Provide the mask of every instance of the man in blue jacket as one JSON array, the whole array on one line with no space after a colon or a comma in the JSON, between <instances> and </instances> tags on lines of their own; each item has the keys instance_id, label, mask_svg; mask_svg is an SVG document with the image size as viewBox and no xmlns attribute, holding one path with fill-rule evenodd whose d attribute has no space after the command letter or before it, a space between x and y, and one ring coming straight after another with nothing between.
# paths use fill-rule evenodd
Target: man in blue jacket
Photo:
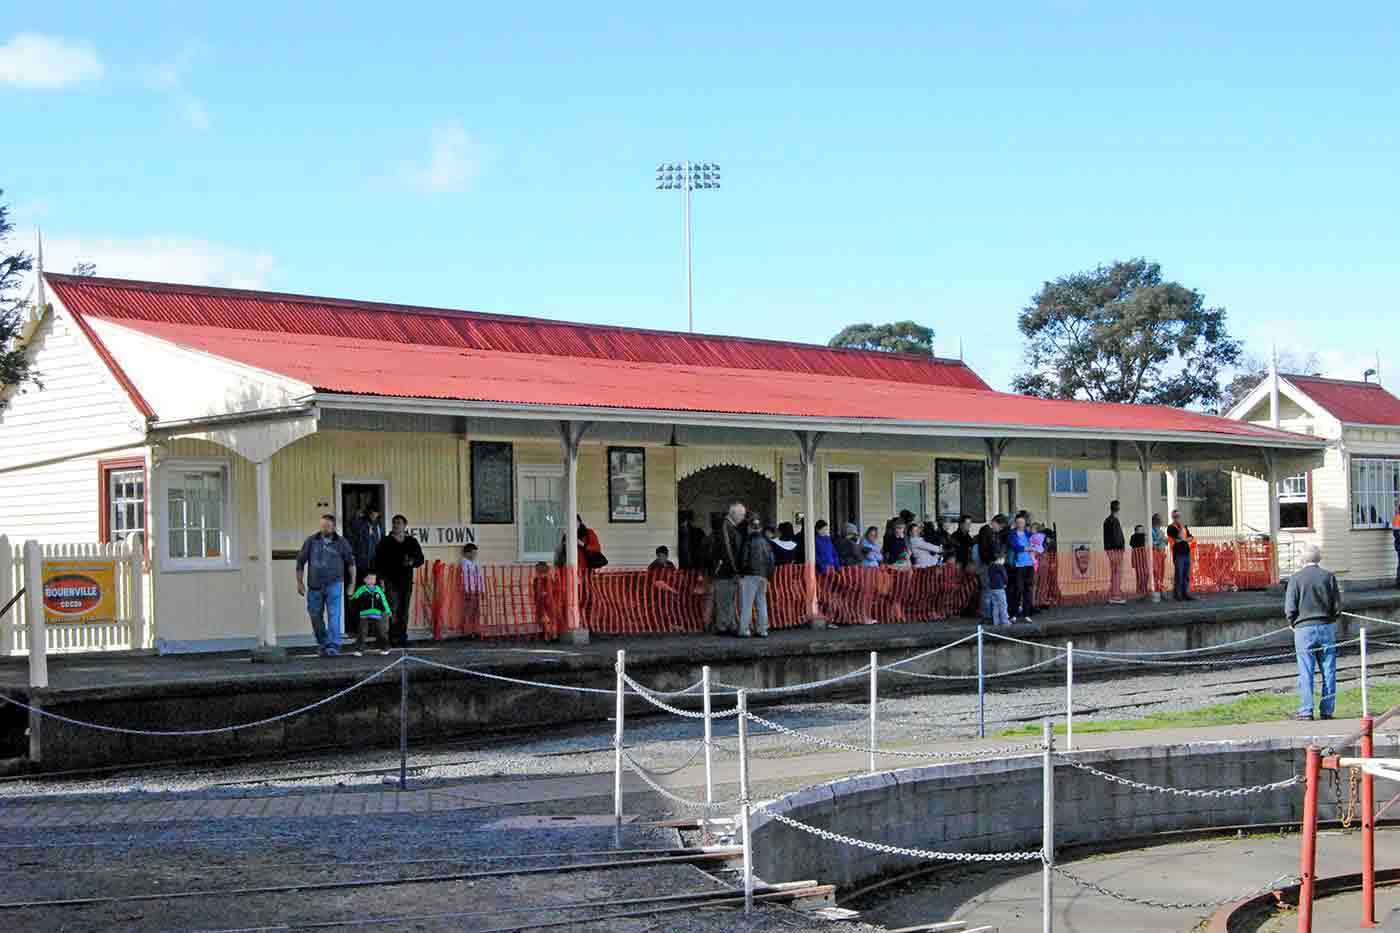
<instances>
[{"instance_id":1,"label":"man in blue jacket","mask_svg":"<svg viewBox=\"0 0 1400 933\"><path fill-rule=\"evenodd\" d=\"M338 657L342 638L342 602L346 578L354 580L356 564L351 545L336 532L335 515L327 513L321 517L319 532L307 538L298 553L295 569L298 593L307 598L307 608L321 657Z\"/></svg>"}]
</instances>

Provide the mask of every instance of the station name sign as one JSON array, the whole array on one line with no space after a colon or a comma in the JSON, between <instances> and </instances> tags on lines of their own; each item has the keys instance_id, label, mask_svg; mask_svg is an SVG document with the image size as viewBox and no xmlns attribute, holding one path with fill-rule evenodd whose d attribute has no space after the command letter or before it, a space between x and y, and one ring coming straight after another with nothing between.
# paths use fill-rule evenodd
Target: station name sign
<instances>
[{"instance_id":1,"label":"station name sign","mask_svg":"<svg viewBox=\"0 0 1400 933\"><path fill-rule=\"evenodd\" d=\"M461 524L409 526L406 533L418 540L421 547L441 547L460 546L477 541L472 526Z\"/></svg>"}]
</instances>

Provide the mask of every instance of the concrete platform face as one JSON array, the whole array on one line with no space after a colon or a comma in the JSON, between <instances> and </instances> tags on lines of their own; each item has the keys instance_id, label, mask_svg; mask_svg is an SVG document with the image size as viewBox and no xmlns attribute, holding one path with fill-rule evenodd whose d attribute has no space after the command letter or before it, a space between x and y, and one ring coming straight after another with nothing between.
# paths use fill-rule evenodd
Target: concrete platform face
<instances>
[{"instance_id":1,"label":"concrete platform face","mask_svg":"<svg viewBox=\"0 0 1400 933\"><path fill-rule=\"evenodd\" d=\"M946 645L977 631L975 619L779 632L765 640L712 636L596 637L588 644L446 642L413 644L412 654L451 667L602 692L570 692L515 685L414 663L410 668L409 729L412 739L560 723L604 720L613 715L614 657L619 648L627 650L629 674L657 690L678 690L697 683L706 664L717 681L759 688L822 680L863 667L873 650L889 661ZM382 670L392 657L319 659L312 649L293 649L284 664L254 664L247 653L167 656L62 656L49 659L50 688L30 692L25 658L0 660L0 692L58 714L84 721L156 731L211 729L273 717L317 702ZM96 732L50 720L35 722L17 706L0 707L0 757L26 757L44 769L77 768L188 757L279 754L316 747L378 745L399 740L399 672L391 671L315 712L254 729L178 739ZM1006 670L1046 659L1040 644L1059 646L1071 639L1079 649L1158 651L1203 648L1282 629L1278 594L1242 593L1205 597L1195 602L1066 608L1042 613L1033 624L997 630L1035 644L985 639L985 663L988 670ZM976 670L976 646L969 641L917 664L925 673L966 674ZM1350 594L1348 606L1359 612L1400 619L1400 592ZM858 678L824 689L826 696L864 695L866 681ZM1290 633L1283 631L1249 644L1250 651L1292 646ZM655 712L636 698L628 704L628 716ZM1108 666L1085 657L1075 660L1078 671ZM1350 638L1358 623L1346 619L1339 637Z\"/></svg>"}]
</instances>

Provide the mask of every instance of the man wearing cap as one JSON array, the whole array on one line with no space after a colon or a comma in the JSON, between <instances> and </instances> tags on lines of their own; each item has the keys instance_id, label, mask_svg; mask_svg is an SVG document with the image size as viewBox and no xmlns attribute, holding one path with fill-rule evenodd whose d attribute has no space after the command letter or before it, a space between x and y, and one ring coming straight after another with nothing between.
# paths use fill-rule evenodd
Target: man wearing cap
<instances>
[{"instance_id":1,"label":"man wearing cap","mask_svg":"<svg viewBox=\"0 0 1400 933\"><path fill-rule=\"evenodd\" d=\"M838 558L841 568L861 565L862 559L859 542L861 535L859 526L854 523L848 522L845 526L843 535L834 541Z\"/></svg>"}]
</instances>

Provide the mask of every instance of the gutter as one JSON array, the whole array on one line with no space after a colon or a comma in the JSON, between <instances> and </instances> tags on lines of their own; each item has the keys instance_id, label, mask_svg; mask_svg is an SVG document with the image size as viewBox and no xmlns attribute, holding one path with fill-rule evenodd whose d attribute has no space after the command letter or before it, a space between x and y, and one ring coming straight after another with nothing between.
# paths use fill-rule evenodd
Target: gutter
<instances>
[{"instance_id":1,"label":"gutter","mask_svg":"<svg viewBox=\"0 0 1400 933\"><path fill-rule=\"evenodd\" d=\"M213 428L306 416L316 416L317 407L309 401L295 404L266 409L229 413L166 421L152 421L149 427L150 434L167 437L207 428Z\"/></svg>"},{"instance_id":2,"label":"gutter","mask_svg":"<svg viewBox=\"0 0 1400 933\"><path fill-rule=\"evenodd\" d=\"M312 397L316 404L329 409L512 418L530 420L582 420L632 423L645 416L664 418L666 423L675 425L778 430L819 430L834 433L966 437L983 438L990 437L1036 439L1050 438L1222 444L1304 450L1325 450L1328 441L1308 435L1271 438L1242 435L1221 435L1202 432L1146 433L1122 429L1086 429L1060 426L1026 427L949 422L894 422L878 419L827 419L795 420L790 416L595 407L571 407L429 399L407 399L392 397L318 392Z\"/></svg>"}]
</instances>

